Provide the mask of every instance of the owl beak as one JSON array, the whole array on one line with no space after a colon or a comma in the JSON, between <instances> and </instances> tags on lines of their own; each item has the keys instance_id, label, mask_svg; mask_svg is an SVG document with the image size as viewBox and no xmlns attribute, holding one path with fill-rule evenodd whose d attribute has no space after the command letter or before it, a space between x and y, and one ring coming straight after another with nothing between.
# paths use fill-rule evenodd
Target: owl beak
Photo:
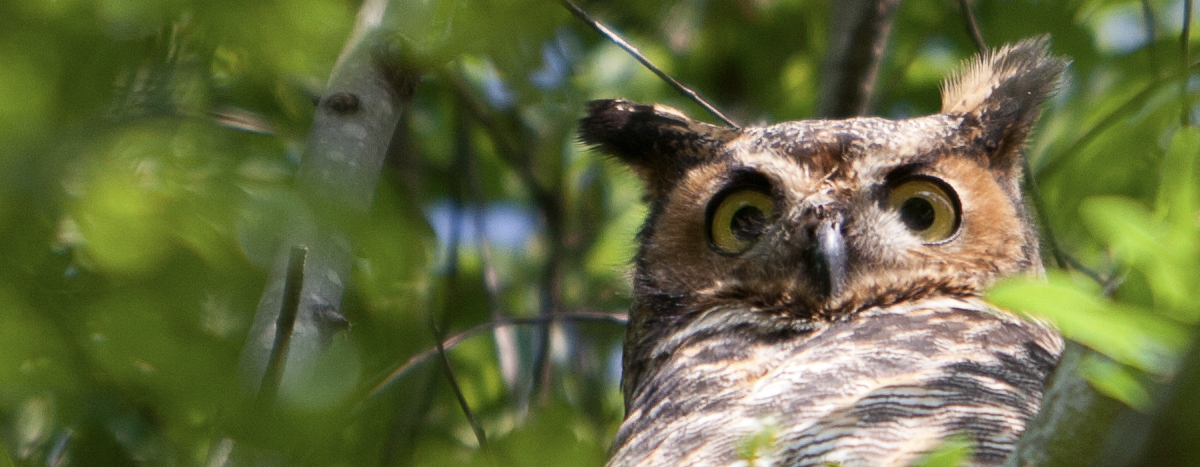
<instances>
[{"instance_id":1,"label":"owl beak","mask_svg":"<svg viewBox=\"0 0 1200 467\"><path fill-rule=\"evenodd\" d=\"M813 250L812 260L814 277L826 288L828 297L836 297L845 289L847 257L844 238L841 232L841 221L837 219L822 219L815 229L816 244Z\"/></svg>"}]
</instances>

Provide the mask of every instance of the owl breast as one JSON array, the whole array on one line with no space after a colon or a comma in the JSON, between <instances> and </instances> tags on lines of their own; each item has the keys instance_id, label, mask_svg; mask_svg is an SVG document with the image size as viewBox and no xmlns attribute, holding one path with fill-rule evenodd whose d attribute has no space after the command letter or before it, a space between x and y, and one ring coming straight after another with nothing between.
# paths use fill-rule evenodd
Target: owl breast
<instances>
[{"instance_id":1,"label":"owl breast","mask_svg":"<svg viewBox=\"0 0 1200 467\"><path fill-rule=\"evenodd\" d=\"M704 327L725 328L731 310L708 310L692 315L679 330L687 335L673 347L656 348L654 369L643 376L629 402L627 419L616 438L611 466L712 466L755 465L798 466L908 466L955 435L969 444L974 465L1001 465L1007 457L1028 419L1037 413L1045 381L1062 350L1062 339L1046 325L1021 319L974 299L939 298L867 310L851 317L802 330L770 329L749 322L719 333L704 333Z\"/></svg>"}]
</instances>

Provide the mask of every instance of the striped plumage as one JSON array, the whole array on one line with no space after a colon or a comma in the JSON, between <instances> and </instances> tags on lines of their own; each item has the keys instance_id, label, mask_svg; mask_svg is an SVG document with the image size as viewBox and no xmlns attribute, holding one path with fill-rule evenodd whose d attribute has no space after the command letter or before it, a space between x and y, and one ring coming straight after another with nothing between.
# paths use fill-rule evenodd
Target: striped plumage
<instances>
[{"instance_id":1,"label":"striped plumage","mask_svg":"<svg viewBox=\"0 0 1200 467\"><path fill-rule=\"evenodd\" d=\"M767 127L735 129L699 123L673 109L614 100L594 102L581 125L582 139L619 158L645 180L651 213L642 231L624 365L625 420L614 442L610 466L707 466L908 465L952 438L967 441L974 465L1001 465L1040 404L1045 382L1062 351L1062 340L1050 326L989 306L979 296L1002 275L1041 273L1038 240L1020 192L1021 150L1040 105L1056 85L1067 62L1047 55L1047 40L1035 38L980 57L944 87L942 114L897 121L876 118L790 122Z\"/></svg>"},{"instance_id":2,"label":"striped plumage","mask_svg":"<svg viewBox=\"0 0 1200 467\"><path fill-rule=\"evenodd\" d=\"M976 439L975 460L981 464L1002 464L1027 419L1036 412L1045 378L1062 350L1062 342L1051 330L989 307L979 300L944 297L866 310L844 319L815 325L813 330L785 336L748 327L729 333L715 316L724 310L701 312L694 319L719 329L708 337L687 339L678 347L661 349L663 357L632 394L628 416L615 440L617 448L611 466L658 465L733 465L757 457L756 465L822 465L833 461L845 466L907 465L957 431ZM746 451L760 433L773 439L752 454ZM703 336L702 325L679 330Z\"/></svg>"}]
</instances>

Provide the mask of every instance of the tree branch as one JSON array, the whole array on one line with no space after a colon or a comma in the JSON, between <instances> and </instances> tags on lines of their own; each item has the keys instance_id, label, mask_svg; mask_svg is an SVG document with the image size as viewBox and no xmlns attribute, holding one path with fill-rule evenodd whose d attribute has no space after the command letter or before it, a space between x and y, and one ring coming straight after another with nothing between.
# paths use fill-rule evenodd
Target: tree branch
<instances>
[{"instance_id":1,"label":"tree branch","mask_svg":"<svg viewBox=\"0 0 1200 467\"><path fill-rule=\"evenodd\" d=\"M569 0L562 0L562 4L575 16L610 41L625 51L675 90L699 105L718 118L727 125L736 129L739 125L701 97L693 90L676 80L653 63L638 49L602 23L595 19Z\"/></svg>"},{"instance_id":2,"label":"tree branch","mask_svg":"<svg viewBox=\"0 0 1200 467\"><path fill-rule=\"evenodd\" d=\"M309 207L308 216L293 219L284 232L280 251L261 300L240 361L241 373L251 392L257 392L279 330L276 326L284 294L289 253L293 246L307 247L308 252L299 306L283 361L282 378L285 385L291 376L300 377L307 372L332 336L346 327L339 308L352 263L351 241L344 227L363 221L370 208L388 144L403 107L411 96L417 77L415 71L378 55L383 37L377 34L364 34L342 57L319 104L296 181L296 191Z\"/></svg>"},{"instance_id":3,"label":"tree branch","mask_svg":"<svg viewBox=\"0 0 1200 467\"><path fill-rule=\"evenodd\" d=\"M876 80L879 72L900 0L849 0L835 2L832 10L833 22L831 46L823 63L819 87L817 113L821 118L844 118L863 115L871 111Z\"/></svg>"},{"instance_id":4,"label":"tree branch","mask_svg":"<svg viewBox=\"0 0 1200 467\"><path fill-rule=\"evenodd\" d=\"M623 326L627 324L628 318L627 314L590 311L578 311L528 317L506 317L485 322L458 333L447 336L442 342L442 349L451 349L463 341L478 334L502 327L521 326L539 326L556 321L584 321L605 322ZM373 398L384 392L418 366L437 354L438 348L430 348L413 356L390 372L369 390L367 398Z\"/></svg>"},{"instance_id":5,"label":"tree branch","mask_svg":"<svg viewBox=\"0 0 1200 467\"><path fill-rule=\"evenodd\" d=\"M1192 100L1188 91L1190 52L1191 20L1193 9L1193 0L1184 0L1183 5L1184 8L1180 38L1181 48L1181 56L1180 67L1183 77L1180 84L1180 99L1182 108L1180 118L1181 125L1185 127L1191 126Z\"/></svg>"},{"instance_id":6,"label":"tree branch","mask_svg":"<svg viewBox=\"0 0 1200 467\"><path fill-rule=\"evenodd\" d=\"M987 43L979 26L969 0L959 0L959 6L963 13L968 34L971 38L976 46L977 52L982 53L988 51Z\"/></svg>"}]
</instances>

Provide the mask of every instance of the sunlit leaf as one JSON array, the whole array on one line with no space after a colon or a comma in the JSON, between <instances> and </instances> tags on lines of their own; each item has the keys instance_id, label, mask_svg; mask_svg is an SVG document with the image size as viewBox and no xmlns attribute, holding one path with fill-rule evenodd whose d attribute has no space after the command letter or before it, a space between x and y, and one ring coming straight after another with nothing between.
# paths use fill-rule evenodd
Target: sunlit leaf
<instances>
[{"instance_id":1,"label":"sunlit leaf","mask_svg":"<svg viewBox=\"0 0 1200 467\"><path fill-rule=\"evenodd\" d=\"M1162 312L1189 322L1196 318L1190 314L1181 314L1175 310L1194 310L1190 303L1194 284L1198 284L1196 273L1198 263L1194 228L1178 233L1172 231L1172 226L1157 219L1141 204L1125 198L1107 197L1095 197L1084 200L1080 210L1081 217L1096 234L1113 248L1116 255L1148 276L1155 300Z\"/></svg>"},{"instance_id":2,"label":"sunlit leaf","mask_svg":"<svg viewBox=\"0 0 1200 467\"><path fill-rule=\"evenodd\" d=\"M1092 348L1122 363L1157 374L1167 374L1174 369L1175 359L1186 346L1188 339L1186 328L1142 310L1115 304L1077 287L1063 274L1050 274L1046 283L1030 279L1018 279L1001 282L988 293L989 300L1003 307L1047 318L1057 325L1066 337Z\"/></svg>"},{"instance_id":3,"label":"sunlit leaf","mask_svg":"<svg viewBox=\"0 0 1200 467\"><path fill-rule=\"evenodd\" d=\"M935 449L931 452L925 455L913 465L915 466L926 467L955 467L967 464L972 455L971 443L967 440L960 437L956 437L942 443Z\"/></svg>"}]
</instances>

